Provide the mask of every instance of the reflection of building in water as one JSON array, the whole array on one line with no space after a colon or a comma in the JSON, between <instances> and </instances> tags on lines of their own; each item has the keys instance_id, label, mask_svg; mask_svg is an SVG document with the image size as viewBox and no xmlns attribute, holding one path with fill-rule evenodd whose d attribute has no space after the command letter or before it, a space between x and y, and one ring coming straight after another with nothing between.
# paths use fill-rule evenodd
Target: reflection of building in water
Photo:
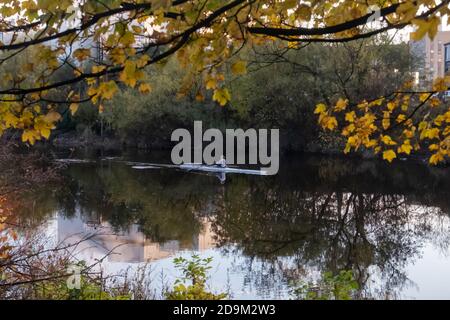
<instances>
[{"instance_id":1,"label":"reflection of building in water","mask_svg":"<svg viewBox=\"0 0 450 320\"><path fill-rule=\"evenodd\" d=\"M126 231L117 232L107 221L103 221L101 218L95 221L89 220L80 215L78 209L75 217L69 218L58 216L57 231L59 242L74 243L81 241L76 250L77 256L87 261L91 261L95 259L101 259L108 255L108 261L115 262L146 262L154 260L163 259L171 256L182 250L188 250L203 251L214 247L214 235L211 229L210 221L203 220L203 231L198 235L193 237L192 244L181 246L178 240L172 240L159 243L150 241L139 229L139 226L135 224L131 225Z\"/></svg>"}]
</instances>

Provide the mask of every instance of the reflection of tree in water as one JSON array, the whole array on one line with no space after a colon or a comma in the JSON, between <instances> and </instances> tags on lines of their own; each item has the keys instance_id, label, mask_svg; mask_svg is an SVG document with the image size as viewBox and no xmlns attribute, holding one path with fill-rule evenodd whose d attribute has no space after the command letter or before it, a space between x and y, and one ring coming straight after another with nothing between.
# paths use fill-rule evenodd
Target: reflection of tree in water
<instances>
[{"instance_id":1,"label":"reflection of tree in water","mask_svg":"<svg viewBox=\"0 0 450 320\"><path fill-rule=\"evenodd\" d=\"M161 171L138 171L122 165L103 164L99 166L73 166L69 168L66 182L56 195L56 200L42 202L46 212L52 212L52 206L69 216L80 212L84 219L108 221L117 231L128 229L132 224L138 224L142 232L154 242L178 240L182 246L189 243L201 232L203 218L209 215L219 246L243 253L246 258L245 264L236 267L241 271L247 267L248 272L245 282L269 293L281 288L285 282L308 278L312 271L335 271L352 269L363 289L360 296L378 295L393 295L409 282L405 277L405 265L420 257L420 251L424 241L431 241L445 251L450 241L447 214L450 208L448 171L407 164L391 165L375 162L317 158L307 158L290 163L283 161L282 171L275 177L259 177L231 176L224 187L214 178L167 170ZM374 287L370 284L376 273L382 277L381 286Z\"/></svg>"},{"instance_id":2,"label":"reflection of tree in water","mask_svg":"<svg viewBox=\"0 0 450 320\"><path fill-rule=\"evenodd\" d=\"M142 232L152 241L161 242L172 240L178 240L182 243L190 243L194 237L201 232L202 226L200 219L207 207L207 199L213 189L204 184L204 179L189 179L189 175L183 176L176 172L165 171L154 175L150 172L137 171L125 166L116 166L100 168L93 168L71 167L70 176L75 178L72 182L72 195L64 202L65 206L74 208L76 202L85 218L94 220L100 216L103 221L107 221L118 231L124 230L133 224L138 224ZM214 177L210 182L215 183Z\"/></svg>"},{"instance_id":3,"label":"reflection of tree in water","mask_svg":"<svg viewBox=\"0 0 450 320\"><path fill-rule=\"evenodd\" d=\"M265 261L267 266L263 282L257 274L254 280L270 288L273 284L266 284L271 274L282 273L286 281L296 280L312 267L325 271L353 270L362 289L361 295L369 295L369 274L377 270L382 278L382 288L372 290L371 294L392 296L398 290L408 284L404 271L405 266L419 257L421 247L425 241L439 236L441 245L448 245L448 228L438 228L440 222L444 221L441 209L427 207L430 198L436 198L435 190L413 190L415 181L414 174L418 180L423 173L421 169L405 175L404 171L411 168L391 168L390 181L378 167L365 162L358 166L339 166L338 160L333 162L300 168L298 174L291 173L285 181L281 180L268 186L264 183L244 184L236 183L228 187L222 207L214 218L214 229L221 243L236 243L239 250L249 257ZM440 185L439 181L429 176L414 188L420 188L424 185ZM444 208L448 208L448 199L439 198ZM286 257L294 258L290 263L286 263ZM426 205L419 205L421 198ZM398 181L406 176L408 180Z\"/></svg>"}]
</instances>

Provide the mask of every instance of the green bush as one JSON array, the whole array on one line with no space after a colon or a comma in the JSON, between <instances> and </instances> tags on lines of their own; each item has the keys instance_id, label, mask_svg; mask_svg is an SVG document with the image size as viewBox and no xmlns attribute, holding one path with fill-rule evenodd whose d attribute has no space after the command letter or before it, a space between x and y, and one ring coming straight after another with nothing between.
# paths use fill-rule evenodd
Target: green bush
<instances>
[{"instance_id":1,"label":"green bush","mask_svg":"<svg viewBox=\"0 0 450 320\"><path fill-rule=\"evenodd\" d=\"M209 258L201 259L198 255L193 255L190 260L180 257L174 259L175 267L183 272L183 276L181 279L177 279L172 290L166 293L166 299L171 300L221 300L226 298L228 294L222 293L216 294L206 291L206 285L207 273L211 268L210 264L213 258ZM186 284L185 281L190 281L192 284Z\"/></svg>"}]
</instances>

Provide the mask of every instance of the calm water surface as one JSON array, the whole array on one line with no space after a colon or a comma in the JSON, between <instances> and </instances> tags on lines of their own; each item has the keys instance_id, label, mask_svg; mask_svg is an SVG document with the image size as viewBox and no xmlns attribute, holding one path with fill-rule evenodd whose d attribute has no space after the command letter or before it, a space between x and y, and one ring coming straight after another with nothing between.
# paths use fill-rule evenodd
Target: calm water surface
<instances>
[{"instance_id":1,"label":"calm water surface","mask_svg":"<svg viewBox=\"0 0 450 320\"><path fill-rule=\"evenodd\" d=\"M90 235L95 235L77 248L76 256L91 263L113 251L102 264L107 272L114 273L148 264L155 292L179 275L171 262L175 256L189 256L194 252L206 257L214 257L209 286L216 291L228 291L235 299L279 299L292 298L292 287L299 283L316 279L325 271L353 270L360 287L360 298L450 298L450 170L402 162L391 165L382 162L313 156L299 156L282 160L279 174L274 177L229 175L223 186L216 176L183 172L172 169L136 170L118 160L158 162L169 162L156 156L124 155L113 161L101 161L102 154L90 153L76 156L96 160L92 163L72 164L65 169L63 182L49 193L33 195L35 205L24 213L28 218L45 223L40 228L54 241L74 242Z\"/></svg>"}]
</instances>

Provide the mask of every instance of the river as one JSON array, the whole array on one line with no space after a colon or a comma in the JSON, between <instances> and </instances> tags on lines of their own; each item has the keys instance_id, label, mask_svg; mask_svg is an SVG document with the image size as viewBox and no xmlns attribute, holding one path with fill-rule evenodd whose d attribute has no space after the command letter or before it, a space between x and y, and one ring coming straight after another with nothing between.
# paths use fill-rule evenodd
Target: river
<instances>
[{"instance_id":1,"label":"river","mask_svg":"<svg viewBox=\"0 0 450 320\"><path fill-rule=\"evenodd\" d=\"M450 299L450 169L432 168L422 164L398 161L391 165L381 161L359 160L344 157L298 156L280 159L280 172L275 176L227 175L226 183L222 185L216 176L182 171L171 168L140 170L134 169L124 161L169 162L161 155L128 153L117 155L91 151L75 155L92 162L70 164L63 171L63 180L58 186L34 195L34 205L20 214L34 221L37 229L55 242L74 242L87 237L74 252L77 258L89 262L104 258L102 266L107 274L130 272L144 265L149 268L148 281L156 293L180 275L173 265L173 258L180 256L188 257L194 253L213 259L208 286L215 292L227 291L235 299L294 299L293 289L303 283L317 280L326 271L352 270L359 285L358 297L374 299Z\"/></svg>"}]
</instances>

